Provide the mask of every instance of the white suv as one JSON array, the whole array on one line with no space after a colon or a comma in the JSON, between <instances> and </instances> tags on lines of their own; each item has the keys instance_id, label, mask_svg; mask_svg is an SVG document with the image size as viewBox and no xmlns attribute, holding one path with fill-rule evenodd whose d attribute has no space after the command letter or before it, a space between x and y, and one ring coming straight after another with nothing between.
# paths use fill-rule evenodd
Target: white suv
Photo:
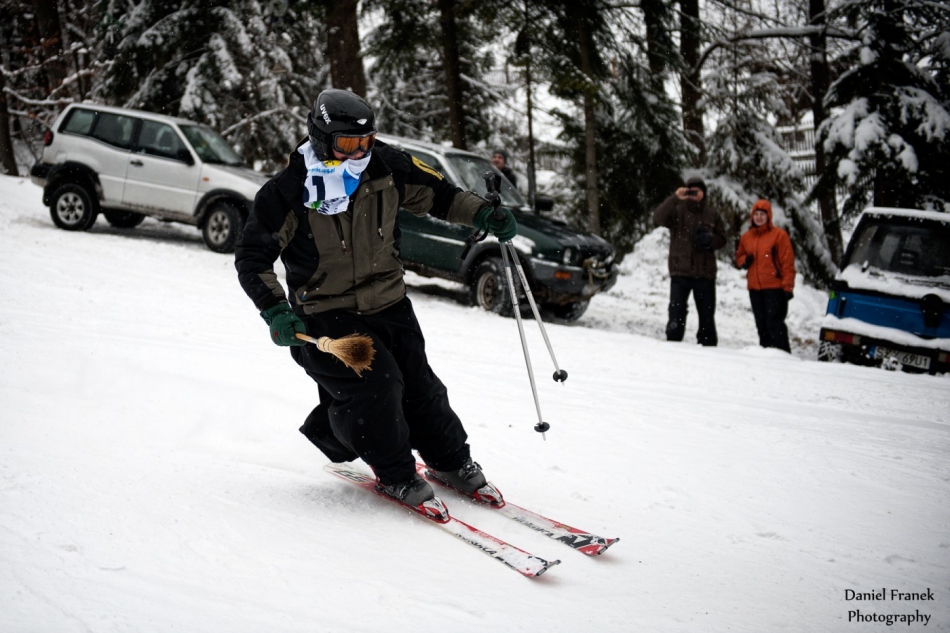
<instances>
[{"instance_id":1,"label":"white suv","mask_svg":"<svg viewBox=\"0 0 950 633\"><path fill-rule=\"evenodd\" d=\"M247 168L226 141L210 128L187 120L147 112L88 104L72 104L63 111L45 137L43 155L31 170L31 180L43 188L43 203L49 206L53 222L61 229L83 231L93 226L100 210L114 227L134 228L147 216L200 227L206 246L217 252L233 251L256 193L269 177Z\"/></svg>"}]
</instances>

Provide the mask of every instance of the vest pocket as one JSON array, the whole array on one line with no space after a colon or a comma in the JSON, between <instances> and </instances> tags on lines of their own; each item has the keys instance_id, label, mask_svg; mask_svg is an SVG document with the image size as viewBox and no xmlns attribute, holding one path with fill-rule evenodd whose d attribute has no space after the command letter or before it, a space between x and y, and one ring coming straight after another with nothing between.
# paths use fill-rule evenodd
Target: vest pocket
<instances>
[{"instance_id":1,"label":"vest pocket","mask_svg":"<svg viewBox=\"0 0 950 633\"><path fill-rule=\"evenodd\" d=\"M315 279L311 279L309 283L297 290L296 297L298 304L302 304L306 302L308 298L313 299L326 279L328 274L327 272L324 272Z\"/></svg>"}]
</instances>

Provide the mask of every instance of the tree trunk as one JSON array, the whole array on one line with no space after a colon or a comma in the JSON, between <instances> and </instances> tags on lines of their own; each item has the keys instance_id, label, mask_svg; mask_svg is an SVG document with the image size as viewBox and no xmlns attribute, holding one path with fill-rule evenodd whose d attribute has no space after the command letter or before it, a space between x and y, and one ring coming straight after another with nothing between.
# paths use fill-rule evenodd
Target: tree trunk
<instances>
[{"instance_id":1,"label":"tree trunk","mask_svg":"<svg viewBox=\"0 0 950 633\"><path fill-rule=\"evenodd\" d=\"M699 104L701 97L701 78L699 65L700 38L699 0L680 0L681 14L681 27L680 50L684 65L684 69L681 75L682 113L684 130L687 140L695 147L694 166L699 167L705 164L706 153L703 114Z\"/></svg>"},{"instance_id":2,"label":"tree trunk","mask_svg":"<svg viewBox=\"0 0 950 633\"><path fill-rule=\"evenodd\" d=\"M580 57L581 69L586 84L583 93L583 101L585 136L585 153L586 197L588 217L588 230L595 235L601 235L599 204L599 189L598 185L599 173L597 163L595 106L596 108L596 91L594 80L592 41L587 25L583 19L578 19L578 48Z\"/></svg>"},{"instance_id":3,"label":"tree trunk","mask_svg":"<svg viewBox=\"0 0 950 633\"><path fill-rule=\"evenodd\" d=\"M19 176L10 133L10 124L9 115L7 107L7 97L5 91L5 81L3 73L0 71L0 168L5 175Z\"/></svg>"},{"instance_id":4,"label":"tree trunk","mask_svg":"<svg viewBox=\"0 0 950 633\"><path fill-rule=\"evenodd\" d=\"M47 89L49 94L54 93L61 86L66 75L63 54L63 44L62 33L56 0L32 0L35 8L38 31L41 41L41 55L47 80Z\"/></svg>"},{"instance_id":5,"label":"tree trunk","mask_svg":"<svg viewBox=\"0 0 950 633\"><path fill-rule=\"evenodd\" d=\"M360 51L360 42L358 28L357 0L334 0L326 3L327 56L330 64L331 81L334 88L349 90L361 96L366 96L366 78Z\"/></svg>"},{"instance_id":6,"label":"tree trunk","mask_svg":"<svg viewBox=\"0 0 950 633\"><path fill-rule=\"evenodd\" d=\"M810 60L813 123L815 131L815 170L818 177L827 169L823 143L819 140L818 129L827 116L823 100L829 88L829 70L827 61L826 40L824 33L817 33L808 37L811 49ZM835 191L832 187L829 191L821 192L817 198L820 214L832 260L836 265L840 263L843 253L843 241L836 201ZM809 0L809 16L810 26L824 26L826 21L824 0Z\"/></svg>"},{"instance_id":7,"label":"tree trunk","mask_svg":"<svg viewBox=\"0 0 950 633\"><path fill-rule=\"evenodd\" d=\"M529 157L528 166L528 201L532 208L536 210L536 164L535 147L533 131L533 113L531 61L529 57L526 63L525 70L526 97Z\"/></svg>"},{"instance_id":8,"label":"tree trunk","mask_svg":"<svg viewBox=\"0 0 950 633\"><path fill-rule=\"evenodd\" d=\"M662 82L662 77L665 73L667 64L671 63L661 43L666 26L661 19L665 11L663 0L642 0L640 4L645 25L648 63L652 80Z\"/></svg>"},{"instance_id":9,"label":"tree trunk","mask_svg":"<svg viewBox=\"0 0 950 633\"><path fill-rule=\"evenodd\" d=\"M438 0L440 15L439 20L442 32L443 56L451 133L453 146L460 149L467 149L467 142L465 122L465 111L463 105L463 94L457 28L454 11L457 0Z\"/></svg>"}]
</instances>

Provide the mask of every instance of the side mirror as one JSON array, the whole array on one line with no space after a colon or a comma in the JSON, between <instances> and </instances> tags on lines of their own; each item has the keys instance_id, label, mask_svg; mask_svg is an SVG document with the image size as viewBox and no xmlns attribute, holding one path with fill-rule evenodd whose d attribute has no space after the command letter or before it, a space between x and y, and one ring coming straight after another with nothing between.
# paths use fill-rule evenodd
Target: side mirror
<instances>
[{"instance_id":1,"label":"side mirror","mask_svg":"<svg viewBox=\"0 0 950 633\"><path fill-rule=\"evenodd\" d=\"M194 160L189 151L185 147L180 147L177 151L176 155L176 159L180 160L184 162L189 165L194 165Z\"/></svg>"},{"instance_id":2,"label":"side mirror","mask_svg":"<svg viewBox=\"0 0 950 633\"><path fill-rule=\"evenodd\" d=\"M554 206L554 201L552 198L540 196L535 196L535 211L540 212L544 212L551 211Z\"/></svg>"}]
</instances>

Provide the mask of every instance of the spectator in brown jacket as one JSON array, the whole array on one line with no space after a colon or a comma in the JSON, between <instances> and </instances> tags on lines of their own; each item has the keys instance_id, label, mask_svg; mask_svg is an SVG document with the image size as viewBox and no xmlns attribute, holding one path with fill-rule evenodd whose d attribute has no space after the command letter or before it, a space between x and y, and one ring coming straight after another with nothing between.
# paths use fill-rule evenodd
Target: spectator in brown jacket
<instances>
[{"instance_id":1,"label":"spectator in brown jacket","mask_svg":"<svg viewBox=\"0 0 950 633\"><path fill-rule=\"evenodd\" d=\"M669 272L671 277L671 288L668 323L666 329L667 341L682 341L685 333L689 297L692 292L699 319L698 342L705 346L717 346L718 340L715 324L716 293L715 282L717 269L715 251L726 244L724 223L718 213L706 205L707 187L701 178L691 178L664 201L652 212L655 224L670 228Z\"/></svg>"},{"instance_id":2,"label":"spectator in brown jacket","mask_svg":"<svg viewBox=\"0 0 950 633\"><path fill-rule=\"evenodd\" d=\"M795 258L789 236L784 230L772 224L772 209L768 200L760 199L752 206L750 227L741 237L736 256L736 265L748 270L747 285L761 347L771 347L790 352L788 332L785 322L788 309L788 301L792 299L795 280Z\"/></svg>"}]
</instances>

